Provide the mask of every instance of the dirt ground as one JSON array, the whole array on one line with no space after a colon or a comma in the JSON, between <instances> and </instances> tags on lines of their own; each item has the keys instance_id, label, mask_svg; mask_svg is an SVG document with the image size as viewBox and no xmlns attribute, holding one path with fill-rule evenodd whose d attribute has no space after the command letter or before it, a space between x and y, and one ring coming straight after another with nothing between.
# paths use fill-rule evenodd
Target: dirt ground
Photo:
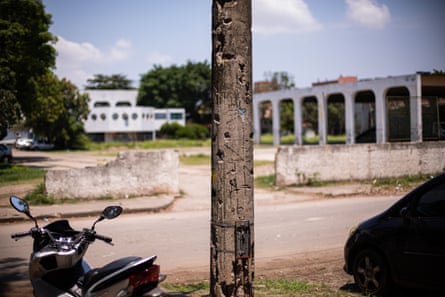
<instances>
[{"instance_id":1,"label":"dirt ground","mask_svg":"<svg viewBox=\"0 0 445 297\"><path fill-rule=\"evenodd\" d=\"M276 258L265 261L258 265L255 265L255 279L261 279L276 280L280 279L304 281L314 283L327 285L334 288L342 288L352 286L353 278L345 273L342 268L344 263L342 257L343 249L332 249L328 250L307 253L297 254L283 258ZM204 280L208 280L210 275L209 271L198 270L196 271L176 271L168 276L166 282L173 283L189 283L200 282Z\"/></svg>"},{"instance_id":2,"label":"dirt ground","mask_svg":"<svg viewBox=\"0 0 445 297\"><path fill-rule=\"evenodd\" d=\"M273 259L255 267L255 279L266 279L271 280L282 279L304 281L319 284L324 284L337 290L356 291L351 277L342 271L343 259L338 255L343 252L340 250L326 250L321 252L311 253L306 253L285 258ZM165 283L197 283L209 280L210 272L203 269L179 271L170 272ZM0 297L15 297L32 296L32 290L29 281L25 279L9 282L8 285L0 287ZM24 274L23 278L27 277Z\"/></svg>"}]
</instances>

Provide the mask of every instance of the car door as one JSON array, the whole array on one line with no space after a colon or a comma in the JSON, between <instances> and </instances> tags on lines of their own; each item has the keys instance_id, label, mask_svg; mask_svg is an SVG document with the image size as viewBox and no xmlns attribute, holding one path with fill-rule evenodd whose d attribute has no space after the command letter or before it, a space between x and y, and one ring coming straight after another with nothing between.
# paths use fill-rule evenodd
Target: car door
<instances>
[{"instance_id":1,"label":"car door","mask_svg":"<svg viewBox=\"0 0 445 297\"><path fill-rule=\"evenodd\" d=\"M409 213L405 218L404 235L401 239L402 252L400 266L400 277L406 281L417 283L423 285L435 287L445 287L445 273L442 271L445 266L445 182L442 178L442 180L427 187L425 191L421 191L413 199Z\"/></svg>"}]
</instances>

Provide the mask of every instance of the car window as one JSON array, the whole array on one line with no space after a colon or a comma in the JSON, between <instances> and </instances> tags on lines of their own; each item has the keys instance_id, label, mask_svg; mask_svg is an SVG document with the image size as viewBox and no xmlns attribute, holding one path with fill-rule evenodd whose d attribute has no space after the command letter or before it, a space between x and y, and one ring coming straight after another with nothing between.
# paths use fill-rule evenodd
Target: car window
<instances>
[{"instance_id":1,"label":"car window","mask_svg":"<svg viewBox=\"0 0 445 297\"><path fill-rule=\"evenodd\" d=\"M415 210L416 210L416 214L422 217L445 217L445 183L441 183L429 191L423 194L418 201Z\"/></svg>"}]
</instances>

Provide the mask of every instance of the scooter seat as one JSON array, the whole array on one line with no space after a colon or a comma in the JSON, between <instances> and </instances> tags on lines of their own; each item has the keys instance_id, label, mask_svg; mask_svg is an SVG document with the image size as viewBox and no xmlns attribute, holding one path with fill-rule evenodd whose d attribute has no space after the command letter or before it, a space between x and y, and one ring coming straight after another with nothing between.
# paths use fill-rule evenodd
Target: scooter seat
<instances>
[{"instance_id":1,"label":"scooter seat","mask_svg":"<svg viewBox=\"0 0 445 297\"><path fill-rule=\"evenodd\" d=\"M83 277L80 278L78 282L81 287L83 291L85 291L98 281L104 277L122 268L130 263L140 260L142 258L134 256L130 256L116 260L102 267L92 269L86 273Z\"/></svg>"}]
</instances>

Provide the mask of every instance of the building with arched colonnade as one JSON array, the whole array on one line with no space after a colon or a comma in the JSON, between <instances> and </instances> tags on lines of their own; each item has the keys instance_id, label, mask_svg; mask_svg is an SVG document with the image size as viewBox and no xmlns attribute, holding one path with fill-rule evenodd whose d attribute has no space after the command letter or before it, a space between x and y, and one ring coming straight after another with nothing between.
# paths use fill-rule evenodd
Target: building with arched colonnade
<instances>
[{"instance_id":1,"label":"building with arched colonnade","mask_svg":"<svg viewBox=\"0 0 445 297\"><path fill-rule=\"evenodd\" d=\"M316 84L308 88L288 89L254 94L253 101L254 141L260 144L261 130L261 103L270 102L272 107L272 123L273 145L280 145L280 103L285 100L291 101L293 105L294 132L296 145L303 145L304 127L303 104L310 102L316 103L318 111L318 125L316 133L319 137L319 145L328 144L327 138L330 127L328 120L328 105L332 103L344 104L344 130L346 137L346 144L356 144L359 135L367 130L372 132L371 142L380 144L399 141L420 142L428 140L441 140L445 131L445 75L422 73L414 74L371 79L358 80L353 82Z\"/></svg>"}]
</instances>

